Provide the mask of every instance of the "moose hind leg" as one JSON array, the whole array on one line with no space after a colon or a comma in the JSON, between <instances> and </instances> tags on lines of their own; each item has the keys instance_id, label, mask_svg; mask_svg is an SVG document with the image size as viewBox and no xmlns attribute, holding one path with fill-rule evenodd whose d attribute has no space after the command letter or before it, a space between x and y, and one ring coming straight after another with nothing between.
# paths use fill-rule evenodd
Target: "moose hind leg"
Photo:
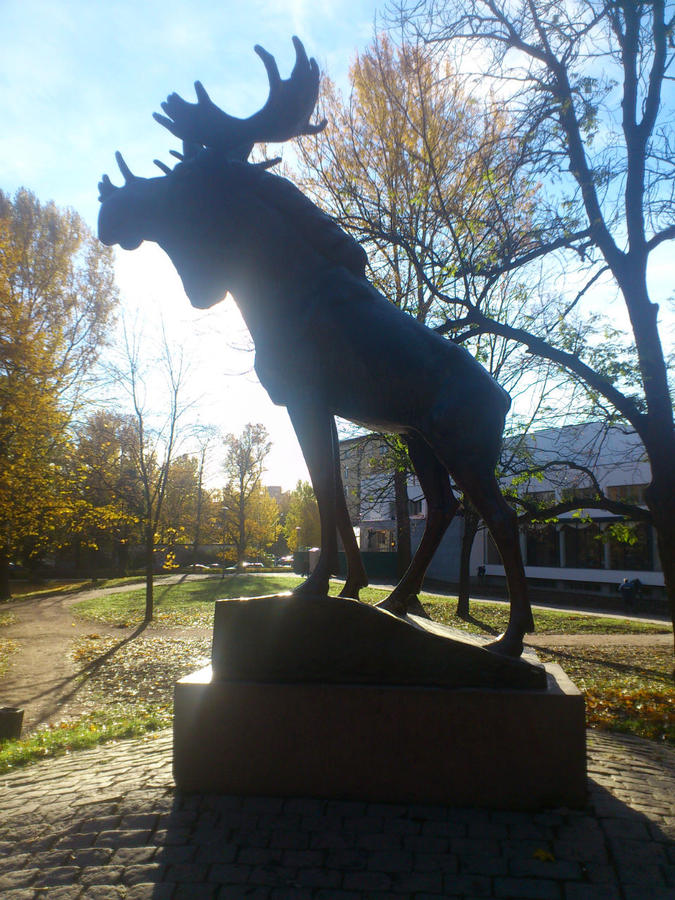
<instances>
[{"instance_id":1,"label":"moose hind leg","mask_svg":"<svg viewBox=\"0 0 675 900\"><path fill-rule=\"evenodd\" d=\"M454 472L458 485L468 494L487 526L500 553L506 574L510 604L510 614L507 631L489 646L491 650L511 656L519 656L522 652L524 635L535 629L527 593L527 586L520 548L516 514L503 497L492 469L484 466L473 468L461 465Z\"/></svg>"},{"instance_id":2,"label":"moose hind leg","mask_svg":"<svg viewBox=\"0 0 675 900\"><path fill-rule=\"evenodd\" d=\"M334 417L332 423L333 450L335 463L336 517L337 521L337 527L344 549L347 567L346 581L338 596L358 599L360 589L368 585L368 579L359 549L357 544L347 506L340 469L339 441Z\"/></svg>"},{"instance_id":3,"label":"moose hind leg","mask_svg":"<svg viewBox=\"0 0 675 900\"><path fill-rule=\"evenodd\" d=\"M427 502L427 520L424 534L409 567L392 593L377 606L399 615L404 615L408 612L426 615L417 597L426 571L458 506L458 502L451 489L448 472L426 442L416 434L404 436L412 464Z\"/></svg>"}]
</instances>

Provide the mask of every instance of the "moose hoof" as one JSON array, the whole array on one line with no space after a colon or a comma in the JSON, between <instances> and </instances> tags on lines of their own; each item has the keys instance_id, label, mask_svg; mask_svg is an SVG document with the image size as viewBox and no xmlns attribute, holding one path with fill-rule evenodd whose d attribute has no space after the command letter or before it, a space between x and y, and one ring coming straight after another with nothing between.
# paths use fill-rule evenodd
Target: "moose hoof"
<instances>
[{"instance_id":1,"label":"moose hoof","mask_svg":"<svg viewBox=\"0 0 675 900\"><path fill-rule=\"evenodd\" d=\"M518 636L510 635L506 632L498 637L497 640L486 645L486 648L491 652L516 658L520 657L523 651L523 644L522 637Z\"/></svg>"},{"instance_id":2,"label":"moose hoof","mask_svg":"<svg viewBox=\"0 0 675 900\"><path fill-rule=\"evenodd\" d=\"M321 595L323 596L328 594L329 583L329 579L313 579L311 577L297 587L291 592L295 596L312 596Z\"/></svg>"},{"instance_id":3,"label":"moose hoof","mask_svg":"<svg viewBox=\"0 0 675 900\"><path fill-rule=\"evenodd\" d=\"M409 613L422 618L430 619L430 616L420 601L418 595L411 595L408 600L407 613Z\"/></svg>"},{"instance_id":4,"label":"moose hoof","mask_svg":"<svg viewBox=\"0 0 675 900\"><path fill-rule=\"evenodd\" d=\"M359 593L360 589L367 586L367 585L360 582L351 583L347 581L337 596L359 600Z\"/></svg>"},{"instance_id":5,"label":"moose hoof","mask_svg":"<svg viewBox=\"0 0 675 900\"><path fill-rule=\"evenodd\" d=\"M376 605L377 608L383 609L399 617L403 617L407 614L407 609L404 603L391 595Z\"/></svg>"}]
</instances>

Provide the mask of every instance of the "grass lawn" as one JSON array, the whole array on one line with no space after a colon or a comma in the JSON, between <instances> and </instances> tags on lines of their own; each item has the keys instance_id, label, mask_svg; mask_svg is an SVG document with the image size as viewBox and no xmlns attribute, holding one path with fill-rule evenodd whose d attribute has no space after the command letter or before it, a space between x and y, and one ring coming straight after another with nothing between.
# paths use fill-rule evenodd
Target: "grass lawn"
<instances>
[{"instance_id":1,"label":"grass lawn","mask_svg":"<svg viewBox=\"0 0 675 900\"><path fill-rule=\"evenodd\" d=\"M142 588L113 594L101 594L78 604L75 611L92 624L92 632L72 644L71 657L81 668L79 699L86 713L74 722L63 721L24 740L0 743L0 773L35 760L113 739L135 736L171 725L173 686L177 679L209 662L214 601L220 598L263 595L290 590L302 580L298 576L249 574L155 585L156 625L170 627L159 632L151 626L134 637L101 635L95 631L96 623L131 626L142 622L145 595ZM537 609L534 614L539 634L598 634L598 642L579 647L555 646L539 651L540 658L558 662L586 694L588 725L632 734L675 744L675 694L672 677L672 650L668 648L604 647L600 635L610 633L666 632L669 628L621 619ZM456 599L425 594L421 598L432 619L477 633L496 634L504 629L509 611L504 603L474 601L471 605L472 620L465 622L455 617ZM385 590L369 589L361 593L364 601L374 603L386 596ZM203 637L182 631L180 626L205 626ZM338 593L341 583L334 582L331 592ZM0 639L0 667L2 663L2 643Z\"/></svg>"},{"instance_id":2,"label":"grass lawn","mask_svg":"<svg viewBox=\"0 0 675 900\"><path fill-rule=\"evenodd\" d=\"M290 591L304 579L294 575L258 575L241 574L155 585L154 598L155 616L154 621L156 625L211 626L213 619L213 602L218 599L258 596ZM668 624L644 623L618 617L614 618L537 609L535 613L536 632L546 634L589 633L668 633ZM420 598L432 619L476 633L498 634L505 630L508 619L508 606L503 603L484 601L471 601L471 621L460 620L455 614L456 598L423 593ZM103 594L81 602L75 608L76 613L89 621L118 625L139 625L143 619L145 596L143 587L110 595ZM369 588L361 591L361 600L375 604L386 597L387 590ZM333 581L330 592L337 595L343 582Z\"/></svg>"}]
</instances>

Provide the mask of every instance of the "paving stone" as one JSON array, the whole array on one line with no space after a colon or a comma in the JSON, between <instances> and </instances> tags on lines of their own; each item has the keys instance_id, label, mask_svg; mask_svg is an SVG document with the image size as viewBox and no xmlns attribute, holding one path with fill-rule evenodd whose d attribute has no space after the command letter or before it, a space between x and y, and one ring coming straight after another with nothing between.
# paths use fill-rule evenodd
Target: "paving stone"
<instances>
[{"instance_id":1,"label":"paving stone","mask_svg":"<svg viewBox=\"0 0 675 900\"><path fill-rule=\"evenodd\" d=\"M564 895L565 900L617 900L618 895L618 887L616 883L610 884L601 884L591 885L587 883L575 883L567 883L564 887L565 892Z\"/></svg>"},{"instance_id":2,"label":"paving stone","mask_svg":"<svg viewBox=\"0 0 675 900\"><path fill-rule=\"evenodd\" d=\"M314 893L314 900L362 900L362 896L359 892L331 889L327 890L321 889Z\"/></svg>"},{"instance_id":3,"label":"paving stone","mask_svg":"<svg viewBox=\"0 0 675 900\"><path fill-rule=\"evenodd\" d=\"M674 900L675 896L675 892L672 887L636 885L628 885L623 888L624 896L624 900Z\"/></svg>"},{"instance_id":4,"label":"paving stone","mask_svg":"<svg viewBox=\"0 0 675 900\"><path fill-rule=\"evenodd\" d=\"M164 867L166 870L166 880L178 883L190 882L203 883L207 882L207 873L209 868L206 864L188 863L177 863Z\"/></svg>"},{"instance_id":5,"label":"paving stone","mask_svg":"<svg viewBox=\"0 0 675 900\"><path fill-rule=\"evenodd\" d=\"M145 863L151 861L158 852L156 846L138 847L125 847L116 848L113 852L112 848L95 848L95 851L102 852L107 852L111 854L111 859L113 863L124 866Z\"/></svg>"},{"instance_id":6,"label":"paving stone","mask_svg":"<svg viewBox=\"0 0 675 900\"><path fill-rule=\"evenodd\" d=\"M228 885L217 890L216 896L217 900L269 900L272 896L272 892L270 888L261 886L239 885Z\"/></svg>"},{"instance_id":7,"label":"paving stone","mask_svg":"<svg viewBox=\"0 0 675 900\"><path fill-rule=\"evenodd\" d=\"M413 861L413 867L414 871L427 872L429 871L434 872L436 871L450 874L458 872L459 862L458 857L450 854L422 853L415 853Z\"/></svg>"},{"instance_id":8,"label":"paving stone","mask_svg":"<svg viewBox=\"0 0 675 900\"><path fill-rule=\"evenodd\" d=\"M216 894L219 889L215 885L206 883L191 883L189 884L178 884L172 897L172 900L213 900Z\"/></svg>"},{"instance_id":9,"label":"paving stone","mask_svg":"<svg viewBox=\"0 0 675 900\"><path fill-rule=\"evenodd\" d=\"M51 900L78 900L82 897L83 889L80 885L69 885L65 886L49 887L47 897ZM41 891L36 896L41 897Z\"/></svg>"},{"instance_id":10,"label":"paving stone","mask_svg":"<svg viewBox=\"0 0 675 900\"><path fill-rule=\"evenodd\" d=\"M409 873L398 873L393 876L392 891L396 893L401 893L410 896L422 891L427 892L440 892L443 888L443 874L440 872L411 872Z\"/></svg>"},{"instance_id":11,"label":"paving stone","mask_svg":"<svg viewBox=\"0 0 675 900\"><path fill-rule=\"evenodd\" d=\"M176 886L171 883L161 883L159 884L151 883L145 884L138 884L128 888L126 893L120 894L127 900L172 900Z\"/></svg>"},{"instance_id":12,"label":"paving stone","mask_svg":"<svg viewBox=\"0 0 675 900\"><path fill-rule=\"evenodd\" d=\"M100 885L109 884L113 885L121 882L122 877L124 870L122 866L91 866L84 869L80 877L80 882L85 885Z\"/></svg>"},{"instance_id":13,"label":"paving stone","mask_svg":"<svg viewBox=\"0 0 675 900\"><path fill-rule=\"evenodd\" d=\"M358 890L370 892L380 890L388 890L392 883L392 879L390 875L381 871L362 871L360 872L348 872L344 874L343 888L347 890Z\"/></svg>"},{"instance_id":14,"label":"paving stone","mask_svg":"<svg viewBox=\"0 0 675 900\"><path fill-rule=\"evenodd\" d=\"M509 860L503 856L495 856L483 854L466 854L461 857L461 871L465 873L494 876L499 875L508 875L509 865Z\"/></svg>"},{"instance_id":15,"label":"paving stone","mask_svg":"<svg viewBox=\"0 0 675 900\"><path fill-rule=\"evenodd\" d=\"M124 831L120 830L110 830L101 832L96 838L95 843L96 846L105 846L114 848L143 846L147 844L150 838L151 832L147 830Z\"/></svg>"},{"instance_id":16,"label":"paving stone","mask_svg":"<svg viewBox=\"0 0 675 900\"><path fill-rule=\"evenodd\" d=\"M336 888L341 886L343 879L343 874L339 869L321 868L308 868L299 870L295 879L298 885L303 887L320 888Z\"/></svg>"},{"instance_id":17,"label":"paving stone","mask_svg":"<svg viewBox=\"0 0 675 900\"><path fill-rule=\"evenodd\" d=\"M167 857L170 861L181 862L188 862L192 861L209 864L216 863L227 863L234 862L241 849L234 843L215 842L209 845L196 847L191 845L180 847L172 847ZM244 848L248 849L259 849L257 848Z\"/></svg>"},{"instance_id":18,"label":"paving stone","mask_svg":"<svg viewBox=\"0 0 675 900\"><path fill-rule=\"evenodd\" d=\"M125 866L122 873L122 882L127 885L150 883L156 883L162 880L162 877L167 868L161 864L153 863L140 864ZM173 877L167 872L167 880L176 881Z\"/></svg>"},{"instance_id":19,"label":"paving stone","mask_svg":"<svg viewBox=\"0 0 675 900\"><path fill-rule=\"evenodd\" d=\"M110 885L93 885L84 889L82 896L82 900L117 900L117 898L126 898L128 895L126 889Z\"/></svg>"},{"instance_id":20,"label":"paving stone","mask_svg":"<svg viewBox=\"0 0 675 900\"><path fill-rule=\"evenodd\" d=\"M404 838L401 834L393 833L363 834L357 836L355 842L347 841L340 842L339 840L334 841L331 845L348 849L356 844L359 848L375 851L394 851L400 849L402 846Z\"/></svg>"},{"instance_id":21,"label":"paving stone","mask_svg":"<svg viewBox=\"0 0 675 900\"><path fill-rule=\"evenodd\" d=\"M35 868L22 868L18 870L6 872L0 876L0 897L2 892L17 888L23 888L31 885L41 873L39 869Z\"/></svg>"},{"instance_id":22,"label":"paving stone","mask_svg":"<svg viewBox=\"0 0 675 900\"><path fill-rule=\"evenodd\" d=\"M213 865L210 870L209 877L209 881L222 884L243 884L247 883L251 870L251 865L235 864Z\"/></svg>"},{"instance_id":23,"label":"paving stone","mask_svg":"<svg viewBox=\"0 0 675 900\"><path fill-rule=\"evenodd\" d=\"M278 888L272 889L269 895L270 900L311 900L313 893L310 889L290 887L292 888Z\"/></svg>"},{"instance_id":24,"label":"paving stone","mask_svg":"<svg viewBox=\"0 0 675 900\"><path fill-rule=\"evenodd\" d=\"M518 877L528 877L548 879L569 880L579 879L582 873L578 862L568 861L529 859L529 860L518 858L511 861L509 866L511 874Z\"/></svg>"},{"instance_id":25,"label":"paving stone","mask_svg":"<svg viewBox=\"0 0 675 900\"><path fill-rule=\"evenodd\" d=\"M402 840L403 848L408 850L435 853L443 853L447 851L449 847L449 839L446 837L440 837L422 834L404 834Z\"/></svg>"},{"instance_id":26,"label":"paving stone","mask_svg":"<svg viewBox=\"0 0 675 900\"><path fill-rule=\"evenodd\" d=\"M550 900L561 900L561 885L555 881L538 878L527 879L523 878L498 878L494 882L495 896L501 898L516 898L516 900Z\"/></svg>"},{"instance_id":27,"label":"paving stone","mask_svg":"<svg viewBox=\"0 0 675 900\"><path fill-rule=\"evenodd\" d=\"M480 875L452 875L444 874L444 892L451 896L455 895L471 897L492 897L491 878Z\"/></svg>"},{"instance_id":28,"label":"paving stone","mask_svg":"<svg viewBox=\"0 0 675 900\"><path fill-rule=\"evenodd\" d=\"M49 868L42 870L32 884L36 888L72 884L80 877L80 869L75 866L61 866Z\"/></svg>"}]
</instances>

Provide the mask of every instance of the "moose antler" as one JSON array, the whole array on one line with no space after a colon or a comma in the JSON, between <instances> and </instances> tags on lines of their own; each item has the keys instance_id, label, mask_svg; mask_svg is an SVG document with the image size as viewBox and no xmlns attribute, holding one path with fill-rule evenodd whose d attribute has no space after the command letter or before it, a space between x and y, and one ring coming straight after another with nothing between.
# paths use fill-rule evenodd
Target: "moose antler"
<instances>
[{"instance_id":1,"label":"moose antler","mask_svg":"<svg viewBox=\"0 0 675 900\"><path fill-rule=\"evenodd\" d=\"M155 113L153 118L188 145L206 146L222 152L229 158L246 159L255 143L266 142L283 142L300 135L316 134L326 127L326 120L313 124L309 121L317 101L319 84L319 68L314 58L308 59L302 43L296 36L292 38L296 53L296 61L290 77L282 81L274 57L260 46L254 48L266 68L269 81L269 96L264 106L250 118L242 119L228 115L213 103L201 83L195 82L197 103L189 103L176 94L171 94L161 106L166 116Z\"/></svg>"},{"instance_id":2,"label":"moose antler","mask_svg":"<svg viewBox=\"0 0 675 900\"><path fill-rule=\"evenodd\" d=\"M98 183L99 193L99 201L103 201L120 189L112 183L108 175L104 174L101 181ZM131 171L120 152L116 150L115 157L120 171L124 178L125 186L136 180L136 176Z\"/></svg>"}]
</instances>

